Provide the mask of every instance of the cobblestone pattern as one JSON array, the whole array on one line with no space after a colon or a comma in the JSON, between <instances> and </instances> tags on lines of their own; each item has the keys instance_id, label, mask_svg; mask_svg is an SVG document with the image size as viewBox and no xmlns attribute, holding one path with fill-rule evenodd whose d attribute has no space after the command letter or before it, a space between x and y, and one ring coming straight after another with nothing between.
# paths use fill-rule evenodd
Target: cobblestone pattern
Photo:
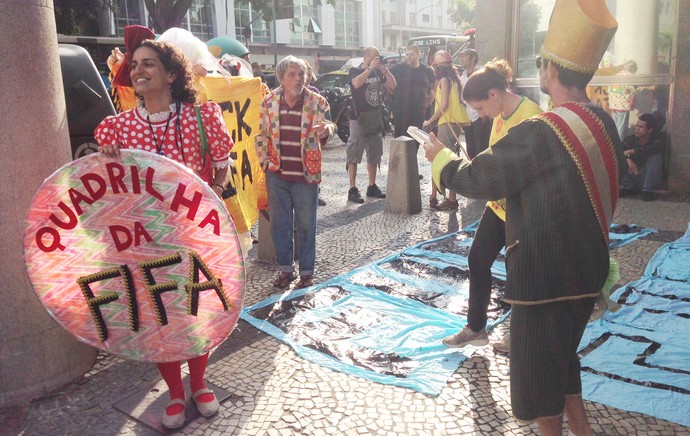
<instances>
[{"instance_id":1,"label":"cobblestone pattern","mask_svg":"<svg viewBox=\"0 0 690 436\"><path fill-rule=\"evenodd\" d=\"M517 435L536 434L536 425L520 425L511 416L509 386L509 368L506 356L495 355L490 347L481 348L454 373L438 397L429 397L411 390L378 384L323 368L300 358L287 346L242 322L230 338L211 355L206 378L235 394L222 406L218 415L209 419L199 417L175 434L200 435ZM425 240L465 227L479 218L485 202L460 198L460 210L451 212L432 211L427 207L430 190L429 165L419 152L423 212L410 216L384 213L384 200L367 200L362 206L346 202L348 184L344 164L345 146L338 139L324 150L324 181L321 194L328 204L319 208L316 282L323 281ZM94 367L84 376L62 388L24 405L0 410L0 435L153 435L154 431L114 409L111 404L137 390L154 384L160 377L151 363L135 362L100 353ZM686 231L690 214L690 203L659 201L645 203L637 199L625 198L620 203L614 222L658 228L661 234L642 239L612 252L621 264L622 283L638 278L651 257L663 243L675 239ZM645 415L622 411L596 403L586 403L590 421L596 435L690 435L690 429ZM256 250L252 250L247 265L247 288L244 305L251 305L276 292L270 284L276 273L275 266L256 259ZM385 190L388 139L378 184ZM366 167L362 165L358 177L360 192L366 189ZM501 325L490 335L493 340L500 338L507 325Z\"/></svg>"}]
</instances>

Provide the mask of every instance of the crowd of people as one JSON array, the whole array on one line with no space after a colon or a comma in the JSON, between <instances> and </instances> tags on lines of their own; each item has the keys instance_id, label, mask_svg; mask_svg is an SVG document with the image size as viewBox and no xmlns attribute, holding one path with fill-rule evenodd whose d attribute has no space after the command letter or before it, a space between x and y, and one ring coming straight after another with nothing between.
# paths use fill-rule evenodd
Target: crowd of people
<instances>
[{"instance_id":1,"label":"crowd of people","mask_svg":"<svg viewBox=\"0 0 690 436\"><path fill-rule=\"evenodd\" d=\"M536 103L511 91L513 72L507 61L495 59L480 66L478 53L470 48L461 52L462 72L453 62L453 54L441 49L430 55L430 66L422 65L419 47L407 47L405 62L388 69L376 47L365 48L362 64L349 70L352 98L350 133L346 149L346 164L350 185L347 200L358 204L365 202L356 184L357 169L366 150L368 183L365 196L376 199L386 198L375 181L383 152L382 101L391 96L395 136L405 135L410 125L430 131L430 142L423 144L426 156L432 163L432 193L428 205L441 211L458 209L457 195L488 200L469 254L470 289L466 327L442 340L447 347L488 345L487 310L491 292L491 266L504 246L507 267L506 302L512 304L511 335L493 346L510 355L512 408L517 420L537 421L543 435L560 434L564 412L572 435L591 435L582 400L577 347L594 304L609 271L608 230L619 193L619 178L624 195L638 188L649 193L658 186L660 142L658 121L650 114L641 115L633 135L622 142L612 116L589 101L585 89L618 25L601 0L595 17L582 10L575 18L557 1L537 64L541 90L551 98L553 109L545 113ZM257 156L266 177L270 223L278 270L273 286L283 290L300 277L295 288L311 287L315 270L316 222L323 147L336 132L327 100L309 85L312 67L303 59L288 55L275 66L278 87L265 92L260 111L260 128L254 138ZM128 29L127 53L112 53L118 69L115 81L137 95L136 106L104 120L94 134L103 153L116 158L121 148L137 148L163 155L191 168L220 197L224 189L233 144L219 106L211 101L198 105L192 63L173 43L156 40L147 28ZM185 399L180 362L160 362L158 367L170 391L170 400L162 419L164 427L177 428L185 423ZM219 402L203 382L208 353L189 360L192 397L204 417L217 413ZM209 159L204 159L200 131L207 136ZM247 63L249 69L261 77L260 65ZM439 204L436 193L448 190L448 196ZM578 44L563 28L577 31ZM295 246L298 251L298 266L294 260Z\"/></svg>"}]
</instances>

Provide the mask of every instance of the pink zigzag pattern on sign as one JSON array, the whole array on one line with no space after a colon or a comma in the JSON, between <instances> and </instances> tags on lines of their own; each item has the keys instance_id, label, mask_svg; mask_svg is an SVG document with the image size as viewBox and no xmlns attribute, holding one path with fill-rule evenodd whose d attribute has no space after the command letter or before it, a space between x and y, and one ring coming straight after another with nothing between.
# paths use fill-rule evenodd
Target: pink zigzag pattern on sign
<instances>
[{"instance_id":1,"label":"pink zigzag pattern on sign","mask_svg":"<svg viewBox=\"0 0 690 436\"><path fill-rule=\"evenodd\" d=\"M45 252L37 247L35 235L44 226L56 227L48 220L51 213L65 216L56 206L60 200L72 206L68 191L71 187L89 198L80 178L87 173L100 174L107 180L105 165L113 161L98 154L66 165L46 180L34 200L26 222L24 243L27 271L37 294L52 316L65 328L81 340L102 349L133 359L153 361L166 361L184 359L202 354L223 341L237 324L243 301L244 269L241 253L233 224L223 204L204 183L184 167L151 153L124 150L120 164L124 168L137 164L141 181L141 194L132 193L131 179L122 178L130 192L114 194L109 184L104 196L90 204L82 200L78 226L71 230L58 229L65 249ZM130 331L130 314L123 280L120 276L89 284L96 297L108 291L115 291L119 300L99 307L109 335L105 342L99 340L95 322L77 282L78 277L84 277L126 264L131 275L138 307L138 332ZM184 286L190 275L189 251L197 253L215 277L221 278L230 309L226 312L214 289L200 292L198 313L196 317L187 314L187 296ZM153 301L146 289L144 277L137 263L180 253L181 263L150 269L157 283L177 281L177 289L161 295L168 318L168 325L160 326L156 317ZM109 226L120 225L130 230L136 229L135 223L139 223L139 245L132 245L120 252L115 249ZM171 211L171 203L180 184L186 185L185 198L190 199L196 191L203 194L195 218L187 219L187 207L181 206L177 212ZM145 191L144 178L146 168L155 168L153 188L163 196L163 202ZM219 236L214 234L212 224L201 228L197 225L213 210L218 211ZM200 272L199 282L207 278Z\"/></svg>"}]
</instances>

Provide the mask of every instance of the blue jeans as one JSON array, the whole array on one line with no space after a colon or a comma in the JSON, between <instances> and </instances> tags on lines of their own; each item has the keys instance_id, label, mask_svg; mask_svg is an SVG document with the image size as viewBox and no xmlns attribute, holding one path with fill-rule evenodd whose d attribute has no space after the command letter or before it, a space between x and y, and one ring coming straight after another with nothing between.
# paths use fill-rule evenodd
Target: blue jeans
<instances>
[{"instance_id":1,"label":"blue jeans","mask_svg":"<svg viewBox=\"0 0 690 436\"><path fill-rule=\"evenodd\" d=\"M654 191L662 186L664 181L663 162L664 157L662 153L657 153L648 156L645 165L638 166L638 175L632 175L626 172L621 181L621 188L628 189L637 192L641 191L646 192Z\"/></svg>"},{"instance_id":2,"label":"blue jeans","mask_svg":"<svg viewBox=\"0 0 690 436\"><path fill-rule=\"evenodd\" d=\"M629 120L629 111L621 111L611 110L611 116L616 126L621 142L627 135Z\"/></svg>"},{"instance_id":3,"label":"blue jeans","mask_svg":"<svg viewBox=\"0 0 690 436\"><path fill-rule=\"evenodd\" d=\"M310 276L314 274L315 259L316 225L319 185L302 182L293 182L284 180L274 172L268 172L266 176L271 231L275 249L277 262L281 272L294 272L294 253L293 228L296 224L298 242L299 272L301 276Z\"/></svg>"}]
</instances>

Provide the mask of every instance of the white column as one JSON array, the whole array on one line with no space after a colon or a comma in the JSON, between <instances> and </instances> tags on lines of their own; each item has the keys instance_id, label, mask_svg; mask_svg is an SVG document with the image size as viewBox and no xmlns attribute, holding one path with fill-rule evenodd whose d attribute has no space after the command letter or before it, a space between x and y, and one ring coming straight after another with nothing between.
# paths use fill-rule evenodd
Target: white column
<instances>
[{"instance_id":1,"label":"white column","mask_svg":"<svg viewBox=\"0 0 690 436\"><path fill-rule=\"evenodd\" d=\"M638 67L637 74L653 74L656 63L656 49L658 34L658 1L636 1L633 6L629 0L617 0L616 7L616 18L618 22L618 29L614 38L613 61L614 65L619 65L628 60L635 60Z\"/></svg>"}]
</instances>

